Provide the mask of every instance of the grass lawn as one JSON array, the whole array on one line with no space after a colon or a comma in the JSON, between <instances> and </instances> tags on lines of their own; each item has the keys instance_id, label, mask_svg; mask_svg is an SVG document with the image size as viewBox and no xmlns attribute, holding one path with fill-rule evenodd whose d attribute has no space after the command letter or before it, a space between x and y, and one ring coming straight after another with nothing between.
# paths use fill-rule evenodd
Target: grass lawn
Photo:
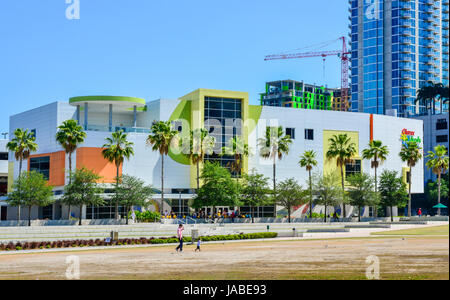
<instances>
[{"instance_id":1,"label":"grass lawn","mask_svg":"<svg viewBox=\"0 0 450 300\"><path fill-rule=\"evenodd\" d=\"M445 235L449 236L449 227L448 225L444 225L442 226L429 227L423 228L419 228L400 230L391 231L375 232L371 234L373 235Z\"/></svg>"}]
</instances>

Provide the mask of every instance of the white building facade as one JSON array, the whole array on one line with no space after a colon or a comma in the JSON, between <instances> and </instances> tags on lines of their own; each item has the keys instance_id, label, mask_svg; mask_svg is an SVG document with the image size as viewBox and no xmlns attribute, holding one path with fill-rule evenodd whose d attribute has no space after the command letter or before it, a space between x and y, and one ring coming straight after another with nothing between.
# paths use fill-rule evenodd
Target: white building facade
<instances>
[{"instance_id":1,"label":"white building facade","mask_svg":"<svg viewBox=\"0 0 450 300\"><path fill-rule=\"evenodd\" d=\"M331 136L346 133L356 145L357 153L354 158L355 163L346 167L346 176L356 172L364 172L374 175L369 162L361 159L362 152L368 145L371 139L380 140L389 147L390 153L387 160L379 169L380 174L384 169L395 170L405 177L408 169L405 163L400 160L399 154L402 144L402 132L413 133L415 137L423 137L423 122L418 120L360 113L296 109L248 105L248 93L205 89L199 89L178 99L163 99L147 102L140 98L104 96L75 97L66 102L57 102L15 115L10 118L10 138L16 128L29 129L35 133L38 149L24 164L24 169L35 170L45 173L54 189L56 200L60 197L67 182L68 157L55 139L58 126L67 119L75 119L83 126L88 137L72 156L73 168L85 167L99 173L107 189L106 193L110 192L116 173L115 166L107 162L101 155L102 146L111 133L120 129L128 133L128 140L134 143L135 155L125 162L120 172L140 178L157 190L153 198L153 209L160 209L161 159L159 152L154 152L146 142L153 121L170 121L182 136L195 128L206 128L216 139L216 149L221 149L232 136L240 136L250 147L252 155L244 161L244 172L254 170L272 179L272 161L260 158L257 139L264 137L266 126L282 126L293 140L289 153L282 160L277 162L277 181L293 178L306 187L308 172L298 165L299 158L306 150L314 150L317 154L318 165L315 172L337 172L336 163L325 158ZM196 168L183 153L174 147L164 161L165 185L163 210L173 211L177 213L190 213L189 200L194 197L196 185ZM49 208L33 208L32 219L68 219L67 208L57 201ZM80 215L88 219L112 218L114 207L110 205L103 207L86 207L80 212L74 209L74 218ZM423 169L418 167L412 171L412 193L423 193ZM10 185L18 175L19 166L10 152L7 166ZM224 166L233 158L214 154L206 160L218 160ZM258 208L258 216L271 216L275 214L273 207ZM17 219L17 209L8 206L7 220ZM28 218L24 211L21 219Z\"/></svg>"}]
</instances>

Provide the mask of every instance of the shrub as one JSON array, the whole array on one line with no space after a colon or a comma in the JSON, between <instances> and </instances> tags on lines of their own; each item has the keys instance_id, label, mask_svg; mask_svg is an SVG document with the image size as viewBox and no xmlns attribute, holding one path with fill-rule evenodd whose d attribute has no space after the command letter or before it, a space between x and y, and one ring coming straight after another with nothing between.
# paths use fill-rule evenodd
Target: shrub
<instances>
[{"instance_id":1,"label":"shrub","mask_svg":"<svg viewBox=\"0 0 450 300\"><path fill-rule=\"evenodd\" d=\"M120 245L147 244L163 244L178 243L178 238L174 237L166 238L163 237L159 238L152 237L147 239L143 237L138 239L132 239L128 238L117 241L111 241L111 243L107 243L103 240L98 239L94 240L78 240L70 241L66 240L53 242L26 242L22 244L19 242L15 244L11 242L7 244L0 244L0 251L5 251L35 249L65 248L74 247L87 247L91 246ZM271 238L277 237L277 233L263 232L265 233L257 233L243 234L212 236L204 236L200 238L203 241L212 241L235 240L248 239ZM185 237L184 241L188 243L192 242L192 237Z\"/></svg>"}]
</instances>

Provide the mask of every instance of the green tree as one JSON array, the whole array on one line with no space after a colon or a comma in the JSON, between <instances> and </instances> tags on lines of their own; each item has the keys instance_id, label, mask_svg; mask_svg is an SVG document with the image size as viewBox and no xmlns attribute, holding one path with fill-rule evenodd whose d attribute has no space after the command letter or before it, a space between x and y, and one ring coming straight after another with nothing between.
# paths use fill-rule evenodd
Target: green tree
<instances>
[{"instance_id":1,"label":"green tree","mask_svg":"<svg viewBox=\"0 0 450 300\"><path fill-rule=\"evenodd\" d=\"M242 173L243 166L245 158L250 156L251 154L250 150L249 145L244 142L239 136L235 136L229 140L229 146L223 147L222 151L222 155L229 155L234 157L234 160L228 163L226 167L229 167L231 172L236 174L236 181Z\"/></svg>"},{"instance_id":2,"label":"green tree","mask_svg":"<svg viewBox=\"0 0 450 300\"><path fill-rule=\"evenodd\" d=\"M120 166L123 165L125 159L128 159L135 154L133 148L134 143L127 141L127 134L122 131L124 130L119 130L112 133L112 136L106 138L106 142L103 146L102 154L105 159L112 163L116 164L116 192L120 181L119 170L120 172ZM119 220L119 211L118 207L119 205L118 200L115 203L115 218Z\"/></svg>"},{"instance_id":3,"label":"green tree","mask_svg":"<svg viewBox=\"0 0 450 300\"><path fill-rule=\"evenodd\" d=\"M9 142L8 142L6 147L9 151L14 152L14 154L16 161L19 161L19 177L22 173L23 160L27 160L32 152L36 152L39 146L35 142L36 138L33 133L23 129L17 128L14 132L14 138ZM18 220L20 223L21 217L21 205L18 201ZM18 188L20 191L20 184Z\"/></svg>"},{"instance_id":4,"label":"green tree","mask_svg":"<svg viewBox=\"0 0 450 300\"><path fill-rule=\"evenodd\" d=\"M25 206L28 206L28 226L31 226L31 209L33 206L44 207L49 205L54 202L53 195L53 187L49 185L42 174L35 171L31 171L26 173L20 174L18 178L13 185L13 192L8 195L8 199L6 200L10 205L15 206L19 203Z\"/></svg>"},{"instance_id":5,"label":"green tree","mask_svg":"<svg viewBox=\"0 0 450 300\"><path fill-rule=\"evenodd\" d=\"M446 173L449 167L449 158L447 154L447 149L444 145L439 145L434 148L435 151L429 151L426 157L428 160L425 165L434 172L438 177L438 204L442 203L441 202L441 179L442 175ZM438 215L440 215L440 207L438 210Z\"/></svg>"},{"instance_id":6,"label":"green tree","mask_svg":"<svg viewBox=\"0 0 450 300\"><path fill-rule=\"evenodd\" d=\"M178 131L172 130L172 125L170 121L165 122L163 121L153 122L150 135L147 138L147 144L151 145L153 151L158 151L161 156L161 204L160 213L163 214L164 204L164 157L168 155L170 147L176 140L176 138L178 135Z\"/></svg>"},{"instance_id":7,"label":"green tree","mask_svg":"<svg viewBox=\"0 0 450 300\"><path fill-rule=\"evenodd\" d=\"M273 159L273 190L275 191L277 186L276 181L276 161L282 159L284 155L288 155L289 151L290 144L292 144L292 140L289 135L285 135L284 130L282 126L278 127L266 127L265 137L258 139L258 143L260 150L260 156L266 159Z\"/></svg>"},{"instance_id":8,"label":"green tree","mask_svg":"<svg viewBox=\"0 0 450 300\"><path fill-rule=\"evenodd\" d=\"M342 193L340 185L340 179L335 173L325 174L327 175L315 174L313 177L313 191L315 196L315 200L316 204L325 206L324 218L324 222L327 222L327 209L330 205L333 207L342 204Z\"/></svg>"},{"instance_id":9,"label":"green tree","mask_svg":"<svg viewBox=\"0 0 450 300\"><path fill-rule=\"evenodd\" d=\"M267 205L272 204L272 200L270 196L270 190L268 184L269 178L265 177L261 174L256 173L254 169L251 174L244 174L242 183L241 188L241 199L244 205L250 207L252 219L252 223L254 223L254 208L259 206L263 206Z\"/></svg>"},{"instance_id":10,"label":"green tree","mask_svg":"<svg viewBox=\"0 0 450 300\"><path fill-rule=\"evenodd\" d=\"M436 84L432 81L428 81L427 84L420 88L417 92L416 103L419 102L423 107L424 105L427 109L431 111L431 115L435 113L435 108L436 100L440 93L441 92L442 84Z\"/></svg>"},{"instance_id":11,"label":"green tree","mask_svg":"<svg viewBox=\"0 0 450 300\"><path fill-rule=\"evenodd\" d=\"M286 208L288 212L288 218L289 224L291 221L291 216L292 208L303 204L307 201L307 197L308 191L303 190L301 186L297 182L293 177L279 183L276 188L274 196L274 202L277 204Z\"/></svg>"},{"instance_id":12,"label":"green tree","mask_svg":"<svg viewBox=\"0 0 450 300\"><path fill-rule=\"evenodd\" d=\"M449 103L450 94L449 90L449 86L445 86L443 85L439 87L440 108L441 113L444 113L444 110L443 105ZM448 114L448 110L447 108L447 112Z\"/></svg>"},{"instance_id":13,"label":"green tree","mask_svg":"<svg viewBox=\"0 0 450 300\"><path fill-rule=\"evenodd\" d=\"M390 171L384 170L380 177L380 189L379 187L380 195L380 202L382 206L386 208L389 207L390 209L391 220L393 223L393 207L396 206L400 208L405 207L408 202L408 194L406 185L402 178L397 175L399 174L395 171Z\"/></svg>"},{"instance_id":14,"label":"green tree","mask_svg":"<svg viewBox=\"0 0 450 300\"><path fill-rule=\"evenodd\" d=\"M373 180L369 175L365 174L357 173L347 178L349 185L348 194L351 205L358 207L358 221L361 222L361 208L365 206L377 206L377 198L374 192L374 184Z\"/></svg>"},{"instance_id":15,"label":"green tree","mask_svg":"<svg viewBox=\"0 0 450 300\"><path fill-rule=\"evenodd\" d=\"M309 151L305 151L303 155L300 157L300 161L299 162L300 166L306 168L309 174L309 179L310 199L309 205L310 213L310 218L312 218L312 203L313 199L312 184L312 174L311 174L313 167L317 166L318 163L316 159L316 152L311 150Z\"/></svg>"},{"instance_id":16,"label":"green tree","mask_svg":"<svg viewBox=\"0 0 450 300\"><path fill-rule=\"evenodd\" d=\"M346 213L345 184L344 167L349 163L354 162L353 158L357 153L356 148L356 144L351 141L347 134L341 134L337 135L333 135L329 140L330 145L325 157L329 160L336 159L336 164L339 169L340 167L341 183L342 190L343 212L343 217L346 218Z\"/></svg>"},{"instance_id":17,"label":"green tree","mask_svg":"<svg viewBox=\"0 0 450 300\"><path fill-rule=\"evenodd\" d=\"M84 141L87 135L83 130L83 127L79 125L77 121L71 119L63 122L58 128L56 135L56 140L62 147L68 155L69 161L69 184L71 178L70 174L72 171L72 155L76 150L80 144L84 143ZM70 218L71 210L69 205L68 210L68 218Z\"/></svg>"},{"instance_id":18,"label":"green tree","mask_svg":"<svg viewBox=\"0 0 450 300\"><path fill-rule=\"evenodd\" d=\"M386 160L388 155L389 155L389 151L387 146L383 146L382 141L374 140L369 142L369 148L363 150L363 156L362 154L363 159L371 160L371 166L374 170L375 176L374 178L375 182L375 196L378 197L378 190L377 171L378 167ZM374 210L374 214L377 218L377 208L375 205Z\"/></svg>"},{"instance_id":19,"label":"green tree","mask_svg":"<svg viewBox=\"0 0 450 300\"><path fill-rule=\"evenodd\" d=\"M154 192L152 186L146 186L144 181L138 178L131 176L127 175L123 175L117 188L116 195L115 194L116 199L115 200L123 206L125 207L126 215L126 223L128 226L129 220L129 212L131 207L136 206L147 207L152 196Z\"/></svg>"},{"instance_id":20,"label":"green tree","mask_svg":"<svg viewBox=\"0 0 450 300\"><path fill-rule=\"evenodd\" d=\"M66 185L64 189L64 194L61 199L62 203L67 205L78 206L80 210L79 224L81 227L82 221L82 209L84 205L99 206L104 205L105 201L100 195L104 191L97 183L101 178L100 176L92 171L85 168L77 170L70 175L72 177L69 185Z\"/></svg>"},{"instance_id":21,"label":"green tree","mask_svg":"<svg viewBox=\"0 0 450 300\"><path fill-rule=\"evenodd\" d=\"M209 133L206 129L202 128L198 128L190 132L189 142L187 144L181 139L182 144L183 152L188 154L189 158L192 163L196 165L197 179L197 191L200 187L200 165L204 160L205 156L213 153L213 149L215 144L215 138L209 135Z\"/></svg>"},{"instance_id":22,"label":"green tree","mask_svg":"<svg viewBox=\"0 0 450 300\"><path fill-rule=\"evenodd\" d=\"M438 182L436 181L429 180L426 185L425 190L426 197L430 204L430 208L435 205L436 202L438 202L439 190ZM446 199L446 205L448 206L449 184L449 173L442 175L440 189L441 203L442 199Z\"/></svg>"},{"instance_id":23,"label":"green tree","mask_svg":"<svg viewBox=\"0 0 450 300\"><path fill-rule=\"evenodd\" d=\"M233 180L229 171L221 166L216 162L210 162L206 161L202 170L201 179L203 180L203 184L199 189L196 196L194 197L192 206L197 209L204 207L213 207L213 213L215 211L216 206L227 206L231 207L240 206L239 195L239 185Z\"/></svg>"},{"instance_id":24,"label":"green tree","mask_svg":"<svg viewBox=\"0 0 450 300\"><path fill-rule=\"evenodd\" d=\"M422 157L422 149L418 143L413 141L409 141L405 143L407 144L403 144L399 155L402 161L407 163L408 168L409 166L408 179L409 184L408 191L409 196L408 205L408 217L411 217L411 197L412 175L412 169Z\"/></svg>"}]
</instances>

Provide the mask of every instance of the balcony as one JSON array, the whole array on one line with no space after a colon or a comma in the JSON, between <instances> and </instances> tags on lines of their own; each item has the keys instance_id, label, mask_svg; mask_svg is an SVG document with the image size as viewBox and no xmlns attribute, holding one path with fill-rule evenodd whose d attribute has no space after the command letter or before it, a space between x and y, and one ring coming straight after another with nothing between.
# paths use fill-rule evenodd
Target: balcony
<instances>
[{"instance_id":1,"label":"balcony","mask_svg":"<svg viewBox=\"0 0 450 300\"><path fill-rule=\"evenodd\" d=\"M126 132L139 132L144 133L148 131L143 127L150 128L151 124L139 116L145 113L146 109L146 104L144 99L130 97L110 96L86 96L82 97L74 97L69 99L69 104L76 107L76 120L88 131L114 132L118 129L122 129Z\"/></svg>"},{"instance_id":2,"label":"balcony","mask_svg":"<svg viewBox=\"0 0 450 300\"><path fill-rule=\"evenodd\" d=\"M144 133L148 134L150 133L150 129L149 128L137 127L127 127L115 126L111 127L100 125L88 125L86 129L86 131L102 132L115 132L119 130L121 130L125 132L126 133Z\"/></svg>"}]
</instances>

